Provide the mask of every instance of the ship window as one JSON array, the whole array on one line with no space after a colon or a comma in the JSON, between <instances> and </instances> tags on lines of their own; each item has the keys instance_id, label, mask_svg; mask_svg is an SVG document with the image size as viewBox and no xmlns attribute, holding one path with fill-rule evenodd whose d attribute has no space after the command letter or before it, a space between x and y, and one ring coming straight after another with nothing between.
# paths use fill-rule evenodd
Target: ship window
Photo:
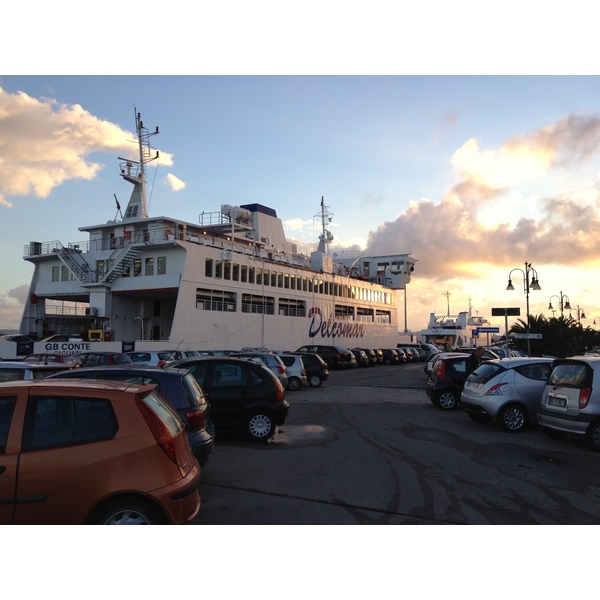
<instances>
[{"instance_id":1,"label":"ship window","mask_svg":"<svg viewBox=\"0 0 600 600\"><path fill-rule=\"evenodd\" d=\"M145 259L145 276L153 276L154 274L154 257L150 257Z\"/></svg>"},{"instance_id":2,"label":"ship window","mask_svg":"<svg viewBox=\"0 0 600 600\"><path fill-rule=\"evenodd\" d=\"M290 275L290 289L294 290L295 288L296 290L296 279L295 275Z\"/></svg>"},{"instance_id":3,"label":"ship window","mask_svg":"<svg viewBox=\"0 0 600 600\"><path fill-rule=\"evenodd\" d=\"M240 281L245 283L246 281L247 283L247 274L248 270L247 266L243 265L241 267L241 274Z\"/></svg>"},{"instance_id":4,"label":"ship window","mask_svg":"<svg viewBox=\"0 0 600 600\"><path fill-rule=\"evenodd\" d=\"M357 321L364 322L373 322L374 318L374 314L373 309L357 307Z\"/></svg>"},{"instance_id":5,"label":"ship window","mask_svg":"<svg viewBox=\"0 0 600 600\"><path fill-rule=\"evenodd\" d=\"M220 290L214 290L197 288L196 293L196 308L200 310L223 311L232 312L236 311L236 294L232 292L228 292Z\"/></svg>"},{"instance_id":6,"label":"ship window","mask_svg":"<svg viewBox=\"0 0 600 600\"><path fill-rule=\"evenodd\" d=\"M270 270L265 269L264 272L263 281L263 285L265 286L269 286L270 284Z\"/></svg>"},{"instance_id":7,"label":"ship window","mask_svg":"<svg viewBox=\"0 0 600 600\"><path fill-rule=\"evenodd\" d=\"M62 266L61 271L61 281L69 281L70 277L68 268L66 266Z\"/></svg>"},{"instance_id":8,"label":"ship window","mask_svg":"<svg viewBox=\"0 0 600 600\"><path fill-rule=\"evenodd\" d=\"M234 263L233 265L232 274L232 280L235 281L239 281L239 264Z\"/></svg>"},{"instance_id":9,"label":"ship window","mask_svg":"<svg viewBox=\"0 0 600 600\"><path fill-rule=\"evenodd\" d=\"M335 304L335 319L354 321L354 307L346 305L341 305Z\"/></svg>"},{"instance_id":10,"label":"ship window","mask_svg":"<svg viewBox=\"0 0 600 600\"><path fill-rule=\"evenodd\" d=\"M304 292L308 291L308 284L307 277L303 276L302 279L302 288Z\"/></svg>"},{"instance_id":11,"label":"ship window","mask_svg":"<svg viewBox=\"0 0 600 600\"><path fill-rule=\"evenodd\" d=\"M133 266L133 271L134 277L136 277L141 276L142 272L142 260L138 258L137 257L134 261Z\"/></svg>"},{"instance_id":12,"label":"ship window","mask_svg":"<svg viewBox=\"0 0 600 600\"><path fill-rule=\"evenodd\" d=\"M248 283L254 283L255 279L255 268L253 267L249 267L248 270Z\"/></svg>"},{"instance_id":13,"label":"ship window","mask_svg":"<svg viewBox=\"0 0 600 600\"><path fill-rule=\"evenodd\" d=\"M160 275L166 274L166 256L159 256L157 259L157 274Z\"/></svg>"},{"instance_id":14,"label":"ship window","mask_svg":"<svg viewBox=\"0 0 600 600\"><path fill-rule=\"evenodd\" d=\"M277 285L277 274L275 271L271 271L271 281L270 285L273 287L276 287Z\"/></svg>"},{"instance_id":15,"label":"ship window","mask_svg":"<svg viewBox=\"0 0 600 600\"><path fill-rule=\"evenodd\" d=\"M52 269L52 281L54 282L58 282L59 280L60 271L60 267L58 266L53 266Z\"/></svg>"},{"instance_id":16,"label":"ship window","mask_svg":"<svg viewBox=\"0 0 600 600\"><path fill-rule=\"evenodd\" d=\"M283 273L279 272L277 274L277 287L282 288L283 288Z\"/></svg>"},{"instance_id":17,"label":"ship window","mask_svg":"<svg viewBox=\"0 0 600 600\"><path fill-rule=\"evenodd\" d=\"M306 317L306 302L302 300L298 300L286 298L279 298L279 307L278 309L279 315L286 316L293 316Z\"/></svg>"},{"instance_id":18,"label":"ship window","mask_svg":"<svg viewBox=\"0 0 600 600\"><path fill-rule=\"evenodd\" d=\"M207 258L205 262L205 276L208 277L212 277L213 275L213 260L209 258Z\"/></svg>"},{"instance_id":19,"label":"ship window","mask_svg":"<svg viewBox=\"0 0 600 600\"><path fill-rule=\"evenodd\" d=\"M262 269L260 268L256 268L256 284L258 285L262 285Z\"/></svg>"},{"instance_id":20,"label":"ship window","mask_svg":"<svg viewBox=\"0 0 600 600\"><path fill-rule=\"evenodd\" d=\"M381 310L377 310L376 313L376 322L381 323L385 323L387 324L391 323L391 312L389 311Z\"/></svg>"},{"instance_id":21,"label":"ship window","mask_svg":"<svg viewBox=\"0 0 600 600\"><path fill-rule=\"evenodd\" d=\"M215 278L222 278L222 261L218 260L216 261L215 262Z\"/></svg>"},{"instance_id":22,"label":"ship window","mask_svg":"<svg viewBox=\"0 0 600 600\"><path fill-rule=\"evenodd\" d=\"M290 281L289 274L284 274L284 287L285 289L289 289L290 287Z\"/></svg>"},{"instance_id":23,"label":"ship window","mask_svg":"<svg viewBox=\"0 0 600 600\"><path fill-rule=\"evenodd\" d=\"M247 313L270 314L274 314L274 298L270 297L250 294L242 294L242 303L241 308L242 312Z\"/></svg>"},{"instance_id":24,"label":"ship window","mask_svg":"<svg viewBox=\"0 0 600 600\"><path fill-rule=\"evenodd\" d=\"M224 261L223 266L223 278L229 280L231 279L231 262L229 261Z\"/></svg>"}]
</instances>

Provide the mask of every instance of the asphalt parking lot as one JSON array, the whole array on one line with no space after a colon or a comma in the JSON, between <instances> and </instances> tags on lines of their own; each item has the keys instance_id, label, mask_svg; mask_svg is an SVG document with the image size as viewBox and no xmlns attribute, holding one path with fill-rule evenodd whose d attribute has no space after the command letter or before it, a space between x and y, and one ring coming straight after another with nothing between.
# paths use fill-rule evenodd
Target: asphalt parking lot
<instances>
[{"instance_id":1,"label":"asphalt parking lot","mask_svg":"<svg viewBox=\"0 0 600 600\"><path fill-rule=\"evenodd\" d=\"M203 471L200 491L203 503L194 525L406 524L421 525L552 524L598 524L600 520L600 456L579 439L552 440L533 427L519 434L508 434L492 423L476 424L460 411L445 412L431 404L424 391L425 376L420 364L336 372L319 388L307 388L285 394L291 405L288 421L268 444L250 443L237 436L218 436L213 456Z\"/></svg>"}]
</instances>

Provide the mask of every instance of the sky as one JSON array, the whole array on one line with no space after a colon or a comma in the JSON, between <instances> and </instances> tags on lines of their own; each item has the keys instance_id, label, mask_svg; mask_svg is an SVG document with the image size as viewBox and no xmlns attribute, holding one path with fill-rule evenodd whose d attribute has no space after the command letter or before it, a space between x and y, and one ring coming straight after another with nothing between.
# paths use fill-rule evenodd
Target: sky
<instances>
[{"instance_id":1,"label":"sky","mask_svg":"<svg viewBox=\"0 0 600 600\"><path fill-rule=\"evenodd\" d=\"M576 319L578 305L586 315L584 326L600 320L600 284L596 275L599 260L600 84L599 76L421 75L0 75L0 212L4 227L0 284L0 329L17 329L34 267L23 260L23 248L31 241L80 242L87 238L78 228L116 218L115 197L125 207L132 187L120 178L118 157L134 155L135 110L139 111L147 128L161 132L150 140L161 156L148 170L149 214L170 216L197 223L201 211L218 211L221 204L259 203L276 209L288 235L303 249L315 249L321 196L332 213L333 252L356 250L377 254L410 253L418 261L407 291L407 328L414 332L426 327L430 313L454 315L469 309L504 329L504 319L491 316L492 307L520 307L522 319L526 313L523 277L525 261L533 266L542 290L530 292L530 314L552 316L548 303L556 308L561 294L569 300ZM404 329L403 298L401 293L399 322ZM510 273L516 291L505 291Z\"/></svg>"}]
</instances>

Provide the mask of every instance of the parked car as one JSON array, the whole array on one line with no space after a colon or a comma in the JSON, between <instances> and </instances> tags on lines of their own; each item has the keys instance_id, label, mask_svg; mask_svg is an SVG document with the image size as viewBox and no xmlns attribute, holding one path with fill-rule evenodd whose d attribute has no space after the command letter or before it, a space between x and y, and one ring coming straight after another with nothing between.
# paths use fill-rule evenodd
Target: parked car
<instances>
[{"instance_id":1,"label":"parked car","mask_svg":"<svg viewBox=\"0 0 600 600\"><path fill-rule=\"evenodd\" d=\"M52 342L75 342L80 343L88 340L84 338L84 337L78 334L57 334L42 339L41 342L45 343Z\"/></svg>"},{"instance_id":2,"label":"parked car","mask_svg":"<svg viewBox=\"0 0 600 600\"><path fill-rule=\"evenodd\" d=\"M103 366L76 369L54 375L52 379L62 378L92 380L113 380L144 384L154 384L161 395L165 397L172 407L176 409L180 416L187 424L186 430L190 446L201 467L205 466L213 452L215 433L215 428L210 418L210 406L204 392L195 380L186 369L165 367L164 368L139 365Z\"/></svg>"},{"instance_id":3,"label":"parked car","mask_svg":"<svg viewBox=\"0 0 600 600\"><path fill-rule=\"evenodd\" d=\"M379 365L383 365L384 363L384 358L383 353L381 349L373 349L375 354L377 358L377 364Z\"/></svg>"},{"instance_id":4,"label":"parked car","mask_svg":"<svg viewBox=\"0 0 600 600\"><path fill-rule=\"evenodd\" d=\"M454 356L458 354L454 352L439 352L430 356L427 363L424 368L425 374L429 377L434 369L435 365L438 360L447 356ZM465 356L469 356L466 353Z\"/></svg>"},{"instance_id":5,"label":"parked car","mask_svg":"<svg viewBox=\"0 0 600 600\"><path fill-rule=\"evenodd\" d=\"M537 423L537 412L545 385L552 370L552 358L528 358L518 357L483 362L467 379L460 397L461 406L471 419L477 422L486 422L495 418L504 430L511 432L520 432L530 423Z\"/></svg>"},{"instance_id":6,"label":"parked car","mask_svg":"<svg viewBox=\"0 0 600 600\"><path fill-rule=\"evenodd\" d=\"M425 356L429 356L430 354L440 352L439 348L433 344L429 343L424 343L402 342L397 344L398 347L407 348L405 347L416 348L424 352Z\"/></svg>"},{"instance_id":7,"label":"parked car","mask_svg":"<svg viewBox=\"0 0 600 600\"><path fill-rule=\"evenodd\" d=\"M384 358L384 365L396 365L400 364L399 356L395 349L382 348L381 350Z\"/></svg>"},{"instance_id":8,"label":"parked car","mask_svg":"<svg viewBox=\"0 0 600 600\"><path fill-rule=\"evenodd\" d=\"M23 361L34 363L52 364L61 363L67 364L72 367L80 364L79 355L73 354L63 354L41 353L27 355L23 359Z\"/></svg>"},{"instance_id":9,"label":"parked car","mask_svg":"<svg viewBox=\"0 0 600 600\"><path fill-rule=\"evenodd\" d=\"M208 395L211 408L211 417L217 431L235 430L242 431L251 439L259 441L266 441L274 435L276 428L285 422L289 409L289 403L285 398L284 389L278 377L268 367L246 359L229 356L207 356L179 360L170 364L171 368L183 368L188 369Z\"/></svg>"},{"instance_id":10,"label":"parked car","mask_svg":"<svg viewBox=\"0 0 600 600\"><path fill-rule=\"evenodd\" d=\"M35 341L29 336L21 334L7 334L3 335L0 335L0 339L3 339L9 341L16 342L27 343Z\"/></svg>"},{"instance_id":11,"label":"parked car","mask_svg":"<svg viewBox=\"0 0 600 600\"><path fill-rule=\"evenodd\" d=\"M402 350L405 354L407 364L408 363L412 363L417 362L420 360L420 356L416 351L416 349L408 347L400 347L402 348L398 348L398 350Z\"/></svg>"},{"instance_id":12,"label":"parked car","mask_svg":"<svg viewBox=\"0 0 600 600\"><path fill-rule=\"evenodd\" d=\"M374 350L370 349L362 348L361 350L366 354L369 360L369 366L376 366L378 363L377 356Z\"/></svg>"},{"instance_id":13,"label":"parked car","mask_svg":"<svg viewBox=\"0 0 600 600\"><path fill-rule=\"evenodd\" d=\"M294 391L298 390L303 386L307 385L307 373L301 356L290 354L280 354L279 357L285 365L288 378L287 389Z\"/></svg>"},{"instance_id":14,"label":"parked car","mask_svg":"<svg viewBox=\"0 0 600 600\"><path fill-rule=\"evenodd\" d=\"M580 356L555 360L552 372L543 392L538 412L538 424L549 437L560 439L569 434L584 436L591 448L600 452L600 357L586 356Z\"/></svg>"},{"instance_id":15,"label":"parked car","mask_svg":"<svg viewBox=\"0 0 600 600\"><path fill-rule=\"evenodd\" d=\"M128 356L134 364L141 366L164 366L170 361L175 359L172 351L163 351L159 352L153 351L133 351L124 353L124 356Z\"/></svg>"},{"instance_id":16,"label":"parked car","mask_svg":"<svg viewBox=\"0 0 600 600\"><path fill-rule=\"evenodd\" d=\"M297 349L296 352L305 353L314 353L319 355L328 365L328 369L353 368L356 366L356 359L350 350L344 347L335 345L306 345Z\"/></svg>"},{"instance_id":17,"label":"parked car","mask_svg":"<svg viewBox=\"0 0 600 600\"><path fill-rule=\"evenodd\" d=\"M368 357L364 350L356 349L351 349L351 351L354 355L357 363L357 367L366 367L370 366L370 362Z\"/></svg>"},{"instance_id":18,"label":"parked car","mask_svg":"<svg viewBox=\"0 0 600 600\"><path fill-rule=\"evenodd\" d=\"M172 356L172 360L179 360L183 358L197 357L201 355L201 351L191 350L162 350L161 352L170 353Z\"/></svg>"},{"instance_id":19,"label":"parked car","mask_svg":"<svg viewBox=\"0 0 600 600\"><path fill-rule=\"evenodd\" d=\"M79 354L81 366L85 367L90 366L108 366L113 365L134 364L130 357L124 354L115 352L87 352Z\"/></svg>"},{"instance_id":20,"label":"parked car","mask_svg":"<svg viewBox=\"0 0 600 600\"><path fill-rule=\"evenodd\" d=\"M0 383L17 381L22 380L29 381L43 379L61 371L70 370L71 366L65 363L59 363L47 364L19 361L0 361Z\"/></svg>"},{"instance_id":21,"label":"parked car","mask_svg":"<svg viewBox=\"0 0 600 600\"><path fill-rule=\"evenodd\" d=\"M426 384L426 392L431 401L444 410L451 410L455 409L459 406L461 394L465 382L467 378L467 360L469 355L464 354L451 353L451 354L440 358L436 361Z\"/></svg>"},{"instance_id":22,"label":"parked car","mask_svg":"<svg viewBox=\"0 0 600 600\"><path fill-rule=\"evenodd\" d=\"M506 347L490 347L489 350L490 350L496 354L499 358L508 358L518 356L510 349L507 351Z\"/></svg>"},{"instance_id":23,"label":"parked car","mask_svg":"<svg viewBox=\"0 0 600 600\"><path fill-rule=\"evenodd\" d=\"M243 358L249 358L258 359L274 372L279 379L284 389L288 386L289 380L286 367L278 354L266 351L265 352L257 351L244 351L228 355Z\"/></svg>"},{"instance_id":24,"label":"parked car","mask_svg":"<svg viewBox=\"0 0 600 600\"><path fill-rule=\"evenodd\" d=\"M409 362L410 358L403 348L395 348L394 351L398 354L399 360L399 364L405 364Z\"/></svg>"},{"instance_id":25,"label":"parked car","mask_svg":"<svg viewBox=\"0 0 600 600\"><path fill-rule=\"evenodd\" d=\"M322 382L327 380L329 376L328 366L318 354L308 353L293 353L299 355L302 359L307 375L308 384L312 387L317 387L321 386Z\"/></svg>"},{"instance_id":26,"label":"parked car","mask_svg":"<svg viewBox=\"0 0 600 600\"><path fill-rule=\"evenodd\" d=\"M191 453L185 433L185 424L153 386L106 381L74 381L46 379L42 381L6 383L0 386L0 452L3 474L1 483L0 524L184 524L195 517L200 507L198 488L201 469Z\"/></svg>"}]
</instances>

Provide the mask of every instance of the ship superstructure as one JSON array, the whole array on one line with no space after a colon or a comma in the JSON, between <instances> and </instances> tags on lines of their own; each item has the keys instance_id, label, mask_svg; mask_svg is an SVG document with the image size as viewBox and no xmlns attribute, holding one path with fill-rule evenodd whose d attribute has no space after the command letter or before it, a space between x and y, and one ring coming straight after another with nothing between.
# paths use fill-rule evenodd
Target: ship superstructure
<instances>
[{"instance_id":1,"label":"ship superstructure","mask_svg":"<svg viewBox=\"0 0 600 600\"><path fill-rule=\"evenodd\" d=\"M408 285L416 260L408 254L335 259L327 248L333 237L326 228L331 216L321 197L322 230L317 250L307 255L298 252L296 245L286 239L282 222L274 209L259 204L223 205L216 212L200 212L197 224L165 216L149 217L146 202L146 164L159 156L150 148L150 138L159 131L148 132L138 112L136 122L140 161L121 159L121 177L134 186L123 217L117 200L118 214L108 223L81 227L89 239L65 244L58 241L32 242L25 246L24 258L35 266L20 331L44 337L54 334L89 334L102 341L151 342L200 349L238 349L249 345L290 350L315 340L333 344L395 347L398 335L396 291Z\"/></svg>"}]
</instances>

